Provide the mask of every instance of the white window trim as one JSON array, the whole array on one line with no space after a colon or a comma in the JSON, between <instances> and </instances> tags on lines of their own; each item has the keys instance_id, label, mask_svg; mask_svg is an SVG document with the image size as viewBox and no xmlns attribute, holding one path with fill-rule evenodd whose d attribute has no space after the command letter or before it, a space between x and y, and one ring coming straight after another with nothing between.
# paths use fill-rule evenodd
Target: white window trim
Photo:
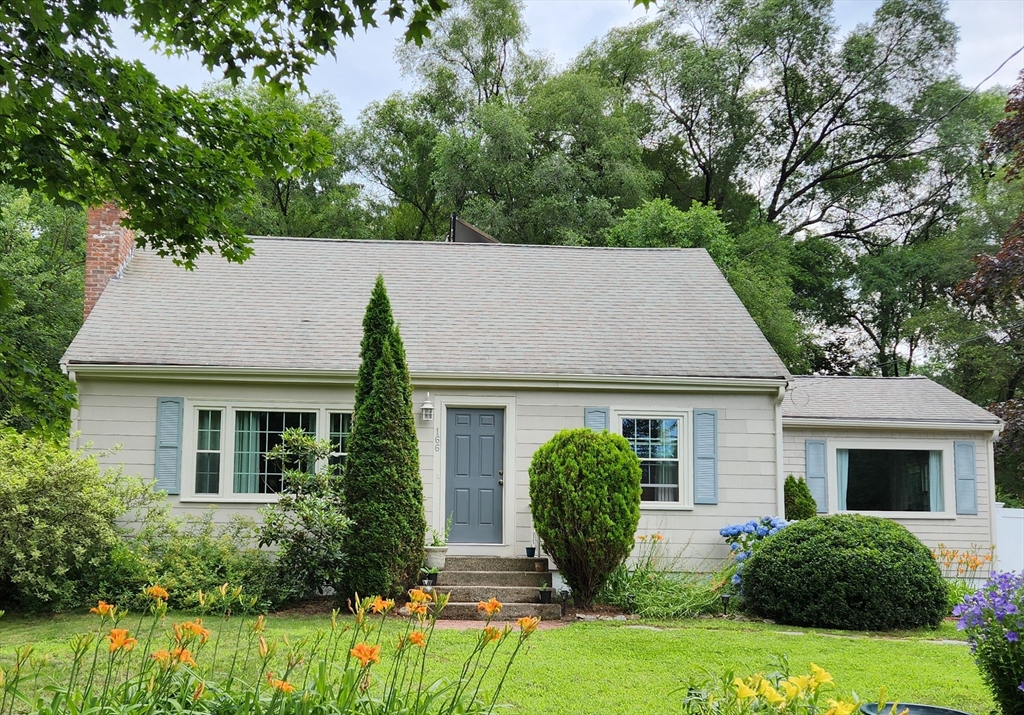
<instances>
[{"instance_id":1,"label":"white window trim","mask_svg":"<svg viewBox=\"0 0 1024 715\"><path fill-rule=\"evenodd\" d=\"M329 437L329 412L354 412L351 404L324 406L321 402L313 403L262 401L197 401L186 400L183 425L180 502L191 503L269 504L278 501L278 494L233 493L233 479L235 432L235 411L263 411L312 412L317 413L316 439L325 440ZM220 491L216 494L195 493L198 416L199 410L220 410L222 414L221 447L221 459L219 481Z\"/></svg>"},{"instance_id":2,"label":"white window trim","mask_svg":"<svg viewBox=\"0 0 1024 715\"><path fill-rule=\"evenodd\" d=\"M953 441L903 439L897 440L858 440L827 438L827 460L828 510L829 514L842 513L850 513L904 520L924 520L955 519L955 482L953 452ZM838 449L871 450L893 450L938 451L942 452L942 483L944 512L903 511L864 511L848 510L840 512L838 508L838 486L837 453Z\"/></svg>"},{"instance_id":3,"label":"white window trim","mask_svg":"<svg viewBox=\"0 0 1024 715\"><path fill-rule=\"evenodd\" d=\"M610 431L622 435L622 419L627 418L638 418L645 419L656 418L679 419L679 488L680 500L676 502L661 502L641 501L641 511L690 511L694 510L693 494L693 409L672 409L614 407L610 409Z\"/></svg>"}]
</instances>

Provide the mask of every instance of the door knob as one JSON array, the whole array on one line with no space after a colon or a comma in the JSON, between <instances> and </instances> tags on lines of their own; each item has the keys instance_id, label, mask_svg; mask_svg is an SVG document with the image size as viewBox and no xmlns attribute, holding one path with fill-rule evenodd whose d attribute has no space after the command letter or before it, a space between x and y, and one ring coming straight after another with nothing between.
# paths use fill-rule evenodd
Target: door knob
<instances>
[{"instance_id":1,"label":"door knob","mask_svg":"<svg viewBox=\"0 0 1024 715\"><path fill-rule=\"evenodd\" d=\"M498 481L498 485L501 486L503 486L503 479L502 479Z\"/></svg>"},{"instance_id":2,"label":"door knob","mask_svg":"<svg viewBox=\"0 0 1024 715\"><path fill-rule=\"evenodd\" d=\"M498 473L499 476L503 476L503 470L499 470Z\"/></svg>"}]
</instances>

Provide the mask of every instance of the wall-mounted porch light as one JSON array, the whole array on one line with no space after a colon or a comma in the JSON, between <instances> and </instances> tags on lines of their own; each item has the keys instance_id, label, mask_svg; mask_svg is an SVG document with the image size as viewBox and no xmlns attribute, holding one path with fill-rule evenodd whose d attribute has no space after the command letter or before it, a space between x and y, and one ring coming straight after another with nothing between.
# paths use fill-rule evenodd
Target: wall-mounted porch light
<instances>
[{"instance_id":1,"label":"wall-mounted porch light","mask_svg":"<svg viewBox=\"0 0 1024 715\"><path fill-rule=\"evenodd\" d=\"M421 416L423 421L429 422L433 420L434 412L434 406L429 397L429 391L427 394L427 399L423 402L421 410Z\"/></svg>"}]
</instances>

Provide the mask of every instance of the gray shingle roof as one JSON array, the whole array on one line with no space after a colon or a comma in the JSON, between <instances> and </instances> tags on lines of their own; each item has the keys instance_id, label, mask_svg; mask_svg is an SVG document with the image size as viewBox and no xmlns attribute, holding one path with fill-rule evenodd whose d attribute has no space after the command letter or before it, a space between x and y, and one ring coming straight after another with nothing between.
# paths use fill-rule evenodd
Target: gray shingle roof
<instances>
[{"instance_id":1,"label":"gray shingle roof","mask_svg":"<svg viewBox=\"0 0 1024 715\"><path fill-rule=\"evenodd\" d=\"M461 373L774 378L788 375L785 368L706 252L701 249L617 249L410 242L255 238L253 257L240 266L216 257L204 256L190 273L147 251L137 252L120 279L110 283L64 357L69 366L86 363L348 370L357 370L363 313L378 271L384 275L395 316L400 323L411 371Z\"/></svg>"},{"instance_id":2,"label":"gray shingle roof","mask_svg":"<svg viewBox=\"0 0 1024 715\"><path fill-rule=\"evenodd\" d=\"M810 418L826 420L864 420L950 423L955 422L984 424L995 426L999 424L998 418L982 408L925 377L917 376L896 378L856 377L793 376L783 404L783 418Z\"/></svg>"}]
</instances>

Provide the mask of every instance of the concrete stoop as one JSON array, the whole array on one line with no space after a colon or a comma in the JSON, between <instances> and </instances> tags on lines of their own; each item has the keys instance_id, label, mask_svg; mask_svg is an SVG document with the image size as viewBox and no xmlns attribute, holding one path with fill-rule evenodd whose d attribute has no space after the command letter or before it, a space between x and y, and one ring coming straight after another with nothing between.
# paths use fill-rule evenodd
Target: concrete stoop
<instances>
[{"instance_id":1,"label":"concrete stoop","mask_svg":"<svg viewBox=\"0 0 1024 715\"><path fill-rule=\"evenodd\" d=\"M478 611L478 602L496 598L503 603L503 608L493 620L498 622L517 619L526 616L536 616L544 620L557 620L562 616L559 603L543 604L539 603L539 590L541 586L552 586L552 575L546 558L518 558L463 556L447 556L445 567L438 575L437 591L451 594L451 598L441 618L457 620L485 620L486 616Z\"/></svg>"}]
</instances>

